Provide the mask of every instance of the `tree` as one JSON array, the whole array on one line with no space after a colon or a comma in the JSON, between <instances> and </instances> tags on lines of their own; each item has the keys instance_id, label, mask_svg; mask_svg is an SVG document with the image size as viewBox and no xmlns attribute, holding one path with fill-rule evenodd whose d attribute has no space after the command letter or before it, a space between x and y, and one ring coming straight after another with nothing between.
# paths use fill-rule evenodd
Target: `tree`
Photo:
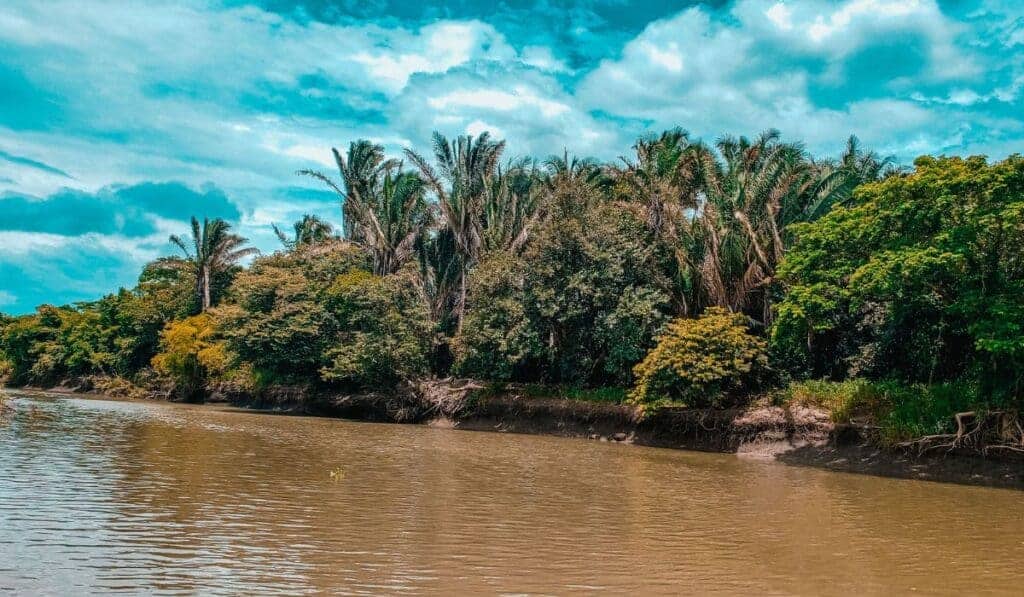
<instances>
[{"instance_id":1,"label":"tree","mask_svg":"<svg viewBox=\"0 0 1024 597\"><path fill-rule=\"evenodd\" d=\"M521 251L529 239L532 232L545 212L541 205L541 185L536 167L532 162L525 160L517 162L510 161L503 170L500 166L492 177L486 180L483 202L481 234L482 253L505 251L516 253Z\"/></svg>"},{"instance_id":2,"label":"tree","mask_svg":"<svg viewBox=\"0 0 1024 597\"><path fill-rule=\"evenodd\" d=\"M202 225L194 215L191 220L191 237L188 243L178 235L171 235L169 240L182 250L186 260L179 265L187 268L195 277L195 288L201 311L205 313L213 304L212 281L215 276L228 270L237 264L241 259L258 253L257 249L242 246L248 241L240 236L230 233L230 224L219 218L212 220L204 219Z\"/></svg>"},{"instance_id":3,"label":"tree","mask_svg":"<svg viewBox=\"0 0 1024 597\"><path fill-rule=\"evenodd\" d=\"M652 338L667 318L669 300L653 279L660 274L654 266L656 248L643 221L634 213L619 206L593 202L594 208L584 209L576 216L543 221L520 257L501 253L488 255L473 272L467 322L453 340L457 372L491 378L575 384L630 383L632 366L653 346Z\"/></svg>"},{"instance_id":4,"label":"tree","mask_svg":"<svg viewBox=\"0 0 1024 597\"><path fill-rule=\"evenodd\" d=\"M338 323L338 337L325 355L327 363L320 371L323 381L344 385L365 391L392 387L427 374L431 326L427 311L408 277L415 274L409 270L387 276L377 276L368 272L356 270L338 277L326 293L326 306Z\"/></svg>"},{"instance_id":5,"label":"tree","mask_svg":"<svg viewBox=\"0 0 1024 597\"><path fill-rule=\"evenodd\" d=\"M933 383L966 379L974 381L989 400L1020 400L1024 389L1024 266L1024 158L1016 155L990 166L983 158L918 158L912 175L894 176L858 188L849 207L838 207L819 219L793 228L796 241L779 271L789 291L780 305L772 336L776 353L804 366L801 373L833 376L860 375L911 382Z\"/></svg>"},{"instance_id":6,"label":"tree","mask_svg":"<svg viewBox=\"0 0 1024 597\"><path fill-rule=\"evenodd\" d=\"M299 174L311 176L325 183L341 197L344 220L344 238L363 247L372 256L375 274L385 275L397 272L412 256L415 244L430 222L430 213L424 197L424 183L416 173L403 171L402 161L384 158L384 147L366 140L358 140L351 143L346 158L336 149L332 149L341 178L341 186L319 171L303 170Z\"/></svg>"},{"instance_id":7,"label":"tree","mask_svg":"<svg viewBox=\"0 0 1024 597\"><path fill-rule=\"evenodd\" d=\"M333 226L317 216L306 214L298 221L293 224L294 236L290 237L274 224L273 229L277 237L286 248L292 250L304 246L322 243L336 238Z\"/></svg>"},{"instance_id":8,"label":"tree","mask_svg":"<svg viewBox=\"0 0 1024 597\"><path fill-rule=\"evenodd\" d=\"M326 352L337 344L339 328L338 320L327 306L327 291L338 277L356 271L368 272L369 264L364 252L351 243L336 240L320 244L300 246L292 251L260 257L254 260L250 268L235 277L229 291L230 301L215 310L221 332L231 351L253 366L264 380L286 383L305 383L318 378L320 369L328 364Z\"/></svg>"},{"instance_id":9,"label":"tree","mask_svg":"<svg viewBox=\"0 0 1024 597\"><path fill-rule=\"evenodd\" d=\"M457 328L461 329L466 306L468 274L479 258L483 247L482 218L484 199L488 183L495 172L506 142L491 140L489 133L485 132L475 139L470 135L462 136L450 141L436 131L433 136L433 150L436 166L431 166L427 159L412 150L406 150L406 155L420 171L426 183L436 196L443 226L449 231L456 247L459 260L458 267L458 297L455 301Z\"/></svg>"}]
</instances>

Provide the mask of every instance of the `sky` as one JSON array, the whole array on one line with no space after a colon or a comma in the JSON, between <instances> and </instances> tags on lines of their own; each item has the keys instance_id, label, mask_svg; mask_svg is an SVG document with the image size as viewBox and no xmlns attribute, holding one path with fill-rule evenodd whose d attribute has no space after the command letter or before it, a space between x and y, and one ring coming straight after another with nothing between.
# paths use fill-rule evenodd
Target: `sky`
<instances>
[{"instance_id":1,"label":"sky","mask_svg":"<svg viewBox=\"0 0 1024 597\"><path fill-rule=\"evenodd\" d=\"M908 163L921 154L984 154L995 160L1024 150L1024 3L1017 0L742 0L713 2L501 0L294 0L143 2L92 0L6 0L0 4L0 312L28 313L38 304L93 300L121 286L132 287L144 262L173 252L167 236L186 232L190 215L225 218L264 252L280 247L270 225L287 225L309 212L339 223L339 199L315 180L294 173L307 167L334 174L330 150L362 137L381 143L396 157L405 146L424 151L432 130L451 136L488 130L507 141L510 155L543 157L564 151L609 160L628 154L637 136L678 126L705 140L778 128L786 140L801 141L815 154L838 155L847 136L855 133L866 147Z\"/></svg>"}]
</instances>

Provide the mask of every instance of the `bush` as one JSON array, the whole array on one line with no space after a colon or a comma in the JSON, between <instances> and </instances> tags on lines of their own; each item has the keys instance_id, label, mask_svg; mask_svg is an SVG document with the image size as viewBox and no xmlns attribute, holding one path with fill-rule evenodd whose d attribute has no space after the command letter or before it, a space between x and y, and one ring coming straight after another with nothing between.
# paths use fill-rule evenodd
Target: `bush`
<instances>
[{"instance_id":1,"label":"bush","mask_svg":"<svg viewBox=\"0 0 1024 597\"><path fill-rule=\"evenodd\" d=\"M638 381L630 396L632 402L644 404L667 400L691 406L721 406L723 398L732 393L753 389L767 369L767 358L765 341L748 333L746 317L741 314L734 314L720 308L710 308L698 319L681 318L673 321L659 338L657 346L633 369Z\"/></svg>"},{"instance_id":2,"label":"bush","mask_svg":"<svg viewBox=\"0 0 1024 597\"><path fill-rule=\"evenodd\" d=\"M427 311L408 271L383 277L357 270L338 277L326 294L328 309L336 319L339 331L336 345L326 352L327 365L320 370L321 378L327 382L344 384L361 390L389 388L427 373L432 329Z\"/></svg>"},{"instance_id":3,"label":"bush","mask_svg":"<svg viewBox=\"0 0 1024 597\"><path fill-rule=\"evenodd\" d=\"M213 377L226 371L229 360L224 342L215 340L216 330L211 316L205 313L179 321L170 323L161 334L160 346L161 350L152 360L153 367L160 374L170 379L179 398L187 400L193 400L198 398L206 383Z\"/></svg>"}]
</instances>

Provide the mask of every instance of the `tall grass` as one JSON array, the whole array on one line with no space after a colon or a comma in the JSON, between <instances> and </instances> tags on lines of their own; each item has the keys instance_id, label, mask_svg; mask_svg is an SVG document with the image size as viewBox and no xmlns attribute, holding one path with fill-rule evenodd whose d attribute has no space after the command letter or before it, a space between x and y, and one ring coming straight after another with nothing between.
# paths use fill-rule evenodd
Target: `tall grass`
<instances>
[{"instance_id":1,"label":"tall grass","mask_svg":"<svg viewBox=\"0 0 1024 597\"><path fill-rule=\"evenodd\" d=\"M816 380L791 383L776 396L779 403L813 405L829 410L835 423L860 423L878 426L884 443L892 444L921 436L955 431L954 415L961 412L978 409L980 404L976 387L962 383L930 385L919 384L906 385L895 382L876 382L860 379L839 382Z\"/></svg>"}]
</instances>

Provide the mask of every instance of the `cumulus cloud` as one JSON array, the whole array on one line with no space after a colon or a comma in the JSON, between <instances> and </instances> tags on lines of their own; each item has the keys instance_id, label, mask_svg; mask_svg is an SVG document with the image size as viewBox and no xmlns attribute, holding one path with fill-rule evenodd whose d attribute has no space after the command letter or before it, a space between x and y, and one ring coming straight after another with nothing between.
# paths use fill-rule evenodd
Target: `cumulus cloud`
<instances>
[{"instance_id":1,"label":"cumulus cloud","mask_svg":"<svg viewBox=\"0 0 1024 597\"><path fill-rule=\"evenodd\" d=\"M9 1L0 7L0 231L32 253L0 252L0 280L18 300L11 309L28 309L32 301L78 299L132 281L139 259L166 251L166 236L192 214L228 217L262 250L278 246L269 224L286 225L308 212L339 222L338 199L311 180L294 176L302 168L334 169L329 148L367 137L397 157L405 146L424 151L434 129L450 135L488 131L507 139L510 154L542 156L564 149L609 160L625 153L639 134L679 125L710 141L721 133L752 134L773 126L817 152L837 152L847 134L857 133L868 146L908 161L920 153L982 152L997 157L1019 150L1024 128L1024 8L1013 0L840 0L736 0L732 2L628 3L615 0L438 3L391 0L340 3L317 0L188 0L174 4L116 3L99 0Z\"/></svg>"},{"instance_id":2,"label":"cumulus cloud","mask_svg":"<svg viewBox=\"0 0 1024 597\"><path fill-rule=\"evenodd\" d=\"M111 185L93 193L67 188L61 190L45 198L39 198L9 193L0 197L0 211L6 216L0 223L0 231L39 232L73 236L89 233L114 234L136 237L151 235L158 231L156 223L159 219L186 221L195 214L201 217L220 218L235 222L241 218L241 212L220 189L209 185L197 191L179 183L156 183L149 182L133 185Z\"/></svg>"},{"instance_id":3,"label":"cumulus cloud","mask_svg":"<svg viewBox=\"0 0 1024 597\"><path fill-rule=\"evenodd\" d=\"M987 98L1009 100L1020 86L1012 81L982 97L968 85L984 85L993 79L980 68L978 50L964 40L966 25L945 16L931 0L850 0L840 3L811 0L739 0L725 16L698 6L650 24L643 32L624 46L620 56L604 61L581 80L577 96L591 107L651 122L655 128L681 125L708 138L723 133L753 133L769 127L779 128L791 138L803 139L813 151L835 151L847 134L856 133L869 145L884 146L906 160L920 151L940 152L957 149L959 137L949 135L949 126L978 119L925 103L923 90L950 87L945 105L967 106Z\"/></svg>"}]
</instances>

